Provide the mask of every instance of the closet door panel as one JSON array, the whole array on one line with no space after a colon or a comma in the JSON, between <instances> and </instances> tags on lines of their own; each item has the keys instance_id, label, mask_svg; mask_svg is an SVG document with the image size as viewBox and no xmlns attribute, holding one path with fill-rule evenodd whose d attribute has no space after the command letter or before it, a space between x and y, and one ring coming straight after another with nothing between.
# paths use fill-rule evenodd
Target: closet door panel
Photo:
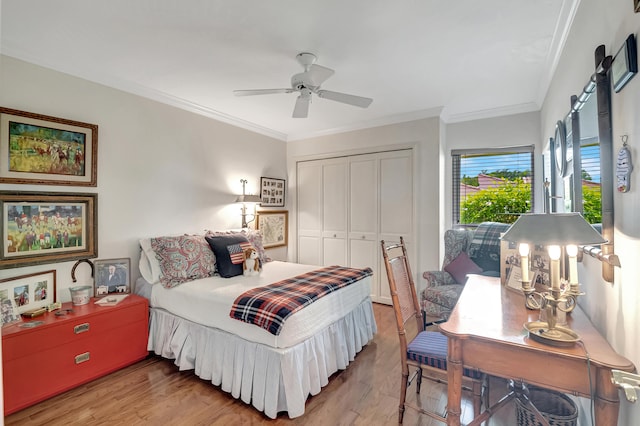
<instances>
[{"instance_id":1,"label":"closet door panel","mask_svg":"<svg viewBox=\"0 0 640 426\"><path fill-rule=\"evenodd\" d=\"M318 162L305 162L298 163L297 172L297 218L298 240L297 258L299 263L313 264L318 265L322 265L322 203L322 165Z\"/></svg>"},{"instance_id":2,"label":"closet door panel","mask_svg":"<svg viewBox=\"0 0 640 426\"><path fill-rule=\"evenodd\" d=\"M320 237L304 236L300 236L298 239L298 263L313 265L322 265L322 254L321 250L322 244L322 240Z\"/></svg>"},{"instance_id":3,"label":"closet door panel","mask_svg":"<svg viewBox=\"0 0 640 426\"><path fill-rule=\"evenodd\" d=\"M373 275L371 279L371 294L372 300L378 302L377 298L380 292L379 290L380 282L379 275L380 267L377 257L380 250L380 243L370 239L350 239L349 243L350 261L350 266L356 268L362 268L369 267L373 270Z\"/></svg>"},{"instance_id":4,"label":"closet door panel","mask_svg":"<svg viewBox=\"0 0 640 426\"><path fill-rule=\"evenodd\" d=\"M350 161L349 192L349 229L351 238L360 238L363 236L374 238L377 233L378 191L378 186L377 159L375 155L362 155L354 157Z\"/></svg>"},{"instance_id":5,"label":"closet door panel","mask_svg":"<svg viewBox=\"0 0 640 426\"><path fill-rule=\"evenodd\" d=\"M340 237L346 238L347 224L347 159L338 159L336 160L328 160L323 166L322 196L323 202L322 206L323 210L323 232L325 236L333 237L333 234L340 234Z\"/></svg>"},{"instance_id":6,"label":"closet door panel","mask_svg":"<svg viewBox=\"0 0 640 426\"><path fill-rule=\"evenodd\" d=\"M298 230L303 233L310 232L318 232L322 230L322 187L323 183L322 178L322 166L314 162L298 163L297 178L297 210Z\"/></svg>"},{"instance_id":7,"label":"closet door panel","mask_svg":"<svg viewBox=\"0 0 640 426\"><path fill-rule=\"evenodd\" d=\"M347 266L346 242L345 238L329 238L325 237L323 240L323 265L328 266L334 265Z\"/></svg>"},{"instance_id":8,"label":"closet door panel","mask_svg":"<svg viewBox=\"0 0 640 426\"><path fill-rule=\"evenodd\" d=\"M380 182L380 219L379 234L403 235L405 238L411 234L413 226L413 163L411 156L402 152L397 153L386 153L385 157L381 159L379 164Z\"/></svg>"}]
</instances>

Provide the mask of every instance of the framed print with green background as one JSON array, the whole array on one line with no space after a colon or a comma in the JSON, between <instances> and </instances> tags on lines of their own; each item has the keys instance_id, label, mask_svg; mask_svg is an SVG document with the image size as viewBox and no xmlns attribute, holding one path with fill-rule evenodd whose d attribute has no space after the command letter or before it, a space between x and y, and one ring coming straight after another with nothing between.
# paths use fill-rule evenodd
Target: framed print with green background
<instances>
[{"instance_id":1,"label":"framed print with green background","mask_svg":"<svg viewBox=\"0 0 640 426\"><path fill-rule=\"evenodd\" d=\"M0 280L0 302L2 307L3 325L5 322L5 313L10 316L9 306L13 306L13 313L19 314L36 309L46 307L56 301L56 270L49 270Z\"/></svg>"},{"instance_id":2,"label":"framed print with green background","mask_svg":"<svg viewBox=\"0 0 640 426\"><path fill-rule=\"evenodd\" d=\"M263 238L263 244L264 248L272 248L282 246L286 246L288 243L287 239L288 237L288 211L259 211L256 223L256 229L261 231Z\"/></svg>"},{"instance_id":3,"label":"framed print with green background","mask_svg":"<svg viewBox=\"0 0 640 426\"><path fill-rule=\"evenodd\" d=\"M262 202L259 204L263 207L284 207L285 203L285 180L281 179L265 177L261 177L261 191L260 195Z\"/></svg>"},{"instance_id":4,"label":"framed print with green background","mask_svg":"<svg viewBox=\"0 0 640 426\"><path fill-rule=\"evenodd\" d=\"M98 126L86 123L0 107L0 183L34 184L43 185L97 186L97 158Z\"/></svg>"},{"instance_id":5,"label":"framed print with green background","mask_svg":"<svg viewBox=\"0 0 640 426\"><path fill-rule=\"evenodd\" d=\"M2 225L0 229L0 239L4 242L0 254L0 268L15 267L97 257L97 193L45 193L0 191L0 211L2 215Z\"/></svg>"}]
</instances>

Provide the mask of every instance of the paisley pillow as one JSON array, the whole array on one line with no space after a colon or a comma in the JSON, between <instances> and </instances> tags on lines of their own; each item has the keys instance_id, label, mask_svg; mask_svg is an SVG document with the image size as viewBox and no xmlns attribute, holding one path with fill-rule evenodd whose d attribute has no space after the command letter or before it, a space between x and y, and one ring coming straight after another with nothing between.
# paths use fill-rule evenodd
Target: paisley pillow
<instances>
[{"instance_id":1,"label":"paisley pillow","mask_svg":"<svg viewBox=\"0 0 640 426\"><path fill-rule=\"evenodd\" d=\"M213 276L215 272L215 257L211 249L203 236L199 235L185 235L183 236L151 238L150 245L160 266L160 283L167 288L171 288L183 283L202 278Z\"/></svg>"}]
</instances>

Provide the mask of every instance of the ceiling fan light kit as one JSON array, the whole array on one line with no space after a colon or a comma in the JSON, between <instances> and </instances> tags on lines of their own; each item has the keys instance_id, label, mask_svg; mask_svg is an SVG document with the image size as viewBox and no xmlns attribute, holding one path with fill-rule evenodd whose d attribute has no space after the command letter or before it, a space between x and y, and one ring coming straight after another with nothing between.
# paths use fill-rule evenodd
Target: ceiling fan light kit
<instances>
[{"instance_id":1,"label":"ceiling fan light kit","mask_svg":"<svg viewBox=\"0 0 640 426\"><path fill-rule=\"evenodd\" d=\"M321 84L334 74L334 70L315 64L317 58L313 53L303 52L297 55L296 58L303 67L304 72L293 75L291 79L291 88L267 89L243 90L234 90L235 96L244 96L298 92L301 94L297 98L292 116L294 118L307 118L313 92L320 98L327 99L362 108L366 108L372 103L373 99L344 93L320 89Z\"/></svg>"}]
</instances>

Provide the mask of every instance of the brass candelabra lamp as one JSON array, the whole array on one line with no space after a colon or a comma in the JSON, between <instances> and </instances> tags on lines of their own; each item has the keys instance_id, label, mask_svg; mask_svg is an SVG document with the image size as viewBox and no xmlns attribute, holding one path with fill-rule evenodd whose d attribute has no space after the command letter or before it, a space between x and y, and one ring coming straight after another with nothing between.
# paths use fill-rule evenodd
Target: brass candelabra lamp
<instances>
[{"instance_id":1,"label":"brass candelabra lamp","mask_svg":"<svg viewBox=\"0 0 640 426\"><path fill-rule=\"evenodd\" d=\"M525 306L530 309L539 309L541 313L540 321L526 322L525 327L532 339L556 346L570 346L579 340L579 336L567 326L565 318L575 307L580 293L577 270L577 245L594 244L602 244L607 241L578 213L545 213L541 214L523 214L503 236L504 240L518 243L522 271L521 278L522 288L525 298ZM538 292L529 276L529 253L531 245L541 245L547 248L550 260L550 288ZM568 264L568 268L560 268L564 261Z\"/></svg>"}]
</instances>

